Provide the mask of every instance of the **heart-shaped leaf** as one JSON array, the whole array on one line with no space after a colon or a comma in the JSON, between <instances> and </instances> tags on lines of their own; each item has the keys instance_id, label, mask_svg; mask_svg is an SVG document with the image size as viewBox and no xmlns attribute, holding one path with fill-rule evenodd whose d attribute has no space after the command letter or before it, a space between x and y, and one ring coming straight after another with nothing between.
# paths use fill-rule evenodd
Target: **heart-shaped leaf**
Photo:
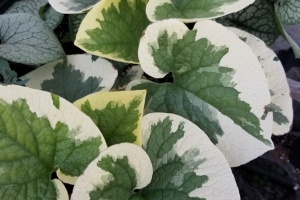
<instances>
[{"instance_id":1,"label":"heart-shaped leaf","mask_svg":"<svg viewBox=\"0 0 300 200\"><path fill-rule=\"evenodd\" d=\"M151 180L153 169L149 158L143 149L133 144L127 143L120 144L114 145L104 151L88 166L83 175L79 177L74 187L71 199L74 200L101 199L120 199L124 200L133 198L137 195L132 194L134 189L140 189L146 186Z\"/></svg>"},{"instance_id":2,"label":"heart-shaped leaf","mask_svg":"<svg viewBox=\"0 0 300 200\"><path fill-rule=\"evenodd\" d=\"M143 115L143 111L146 93L146 91L123 91L121 92L99 92L85 97L75 102L74 101L74 105L91 118L103 134L108 146L121 143L127 142L134 143L141 146L141 120Z\"/></svg>"},{"instance_id":3,"label":"heart-shaped leaf","mask_svg":"<svg viewBox=\"0 0 300 200\"><path fill-rule=\"evenodd\" d=\"M147 152L142 154L142 150L128 146L130 144L121 144L123 148L117 145L110 147L105 151L95 160L90 164L82 176L77 180L71 200L100 199L146 200L193 199L198 200L206 199L221 200L230 199L232 200L239 199L239 193L230 168L223 154L210 142L208 138L198 127L187 120L177 115L162 113L152 113L143 117L143 149ZM137 192L132 192L137 189Z\"/></svg>"},{"instance_id":4,"label":"heart-shaped leaf","mask_svg":"<svg viewBox=\"0 0 300 200\"><path fill-rule=\"evenodd\" d=\"M143 32L150 22L147 18L145 11L148 0L105 0L97 4L87 15L82 22L76 37L75 45L81 48L85 51L92 54L111 59L123 62L138 63L138 54L137 56L139 41Z\"/></svg>"},{"instance_id":5,"label":"heart-shaped leaf","mask_svg":"<svg viewBox=\"0 0 300 200\"><path fill-rule=\"evenodd\" d=\"M57 11L61 13L70 14L78 13L82 13L84 11L88 10L101 0L48 0L52 7Z\"/></svg>"},{"instance_id":6,"label":"heart-shaped leaf","mask_svg":"<svg viewBox=\"0 0 300 200\"><path fill-rule=\"evenodd\" d=\"M265 119L260 119L264 114L264 107L270 104L270 95L266 78L259 62L251 49L236 36L224 27L210 20L204 20L197 23L191 32L183 23L176 20L164 20L150 25L146 30L139 47L139 56L142 68L148 74L156 78L160 78L172 71L175 83L158 84L147 82L135 81L129 85L127 89L147 89L146 112L169 112L181 115L197 124L220 149L225 155L232 167L248 162L252 159L273 148L270 138L272 133L272 119L271 112ZM256 146L255 151L252 146Z\"/></svg>"},{"instance_id":7,"label":"heart-shaped leaf","mask_svg":"<svg viewBox=\"0 0 300 200\"><path fill-rule=\"evenodd\" d=\"M227 15L221 18L215 19L220 23L226 26L235 27L246 31L258 37L264 41L267 45L271 45L280 35L280 33L276 24L274 9L274 3L269 0L256 0L253 4L238 12Z\"/></svg>"},{"instance_id":8,"label":"heart-shaped leaf","mask_svg":"<svg viewBox=\"0 0 300 200\"><path fill-rule=\"evenodd\" d=\"M26 13L34 15L38 17L41 17L49 27L52 30L56 28L59 24L63 18L64 15L55 11L51 6L47 7L48 1L49 0L21 0L23 1L18 1L13 4L5 13L7 14L12 13Z\"/></svg>"},{"instance_id":9,"label":"heart-shaped leaf","mask_svg":"<svg viewBox=\"0 0 300 200\"><path fill-rule=\"evenodd\" d=\"M104 59L100 58L94 62L91 59L91 55L79 54L81 55L71 55L67 56L67 63L65 63L61 60L52 62L38 68L22 77L23 78L28 78L30 79L26 84L27 87L44 90L58 95L62 97L71 102L73 102L85 96L98 91L109 91L113 85L117 77L118 72L112 65L112 64Z\"/></svg>"},{"instance_id":10,"label":"heart-shaped leaf","mask_svg":"<svg viewBox=\"0 0 300 200\"><path fill-rule=\"evenodd\" d=\"M223 16L232 13L236 12L240 10L253 3L255 0L221 0L223 1L215 0L149 0L146 11L148 17L150 21L154 22L160 20L174 18L187 23L199 21L201 19L211 19Z\"/></svg>"},{"instance_id":11,"label":"heart-shaped leaf","mask_svg":"<svg viewBox=\"0 0 300 200\"><path fill-rule=\"evenodd\" d=\"M283 24L292 25L299 24L300 22L300 0L278 0L275 4L275 9L278 14L280 19Z\"/></svg>"},{"instance_id":12,"label":"heart-shaped leaf","mask_svg":"<svg viewBox=\"0 0 300 200\"><path fill-rule=\"evenodd\" d=\"M289 132L292 124L293 114L292 99L290 96L290 91L289 87L283 67L280 61L274 52L266 46L264 42L258 38L244 31L234 28L229 28L229 30L233 32L247 44L253 51L259 60L262 66L268 81L269 88L271 96L271 103L266 108L266 112L273 111L273 134L277 135L281 135Z\"/></svg>"},{"instance_id":13,"label":"heart-shaped leaf","mask_svg":"<svg viewBox=\"0 0 300 200\"><path fill-rule=\"evenodd\" d=\"M45 92L19 86L0 86L1 91L0 98L0 135L1 139L0 146L0 166L1 170L0 183L1 183L0 192L1 199L33 199L31 200L43 199L47 200L61 198L67 193L60 189L62 185L50 180L50 175L58 168L67 175L77 176L81 175L89 163L97 157L101 151L107 148L105 141L101 133L91 120L74 106L65 100L55 95Z\"/></svg>"},{"instance_id":14,"label":"heart-shaped leaf","mask_svg":"<svg viewBox=\"0 0 300 200\"><path fill-rule=\"evenodd\" d=\"M10 61L19 63L30 64L42 64L46 63L63 58L65 55L60 43L59 42L56 37L46 24L42 20L35 16L30 14L20 13L22 14L6 14L0 15L0 37L1 41L0 48L0 56Z\"/></svg>"}]
</instances>

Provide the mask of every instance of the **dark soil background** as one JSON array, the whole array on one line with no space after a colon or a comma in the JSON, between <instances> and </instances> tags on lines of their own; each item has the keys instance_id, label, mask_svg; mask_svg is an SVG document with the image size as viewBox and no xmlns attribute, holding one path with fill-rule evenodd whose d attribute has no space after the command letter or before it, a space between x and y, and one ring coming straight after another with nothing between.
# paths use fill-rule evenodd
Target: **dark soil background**
<instances>
[{"instance_id":1,"label":"dark soil background","mask_svg":"<svg viewBox=\"0 0 300 200\"><path fill-rule=\"evenodd\" d=\"M235 177L239 188L242 200L300 200L300 118L300 102L295 100L293 101L294 115L294 122L290 133L283 136L273 136L272 139L275 145L275 150L270 151L258 158L240 167L232 168ZM300 59L295 59L292 49L277 51L276 52L282 63L289 78L293 79L296 81L300 82ZM58 38L61 42L66 54L75 54L84 53L82 50L74 46L72 41L70 40L68 26L68 15L65 16L62 22L54 31ZM28 66L20 64L10 63L12 70L17 72L18 76L21 76L36 68L33 66ZM0 0L0 14L1 14L16 0ZM145 76L154 81L159 82L172 81L172 76L168 75L163 79L153 79L146 75ZM68 189L71 194L72 191L72 187L68 185ZM54 178L55 174L51 177Z\"/></svg>"}]
</instances>

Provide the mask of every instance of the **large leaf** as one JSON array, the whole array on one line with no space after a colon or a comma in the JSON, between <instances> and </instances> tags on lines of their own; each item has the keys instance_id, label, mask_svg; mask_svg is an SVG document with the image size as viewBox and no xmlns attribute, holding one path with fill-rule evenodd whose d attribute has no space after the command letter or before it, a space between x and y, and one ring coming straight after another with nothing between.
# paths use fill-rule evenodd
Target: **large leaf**
<instances>
[{"instance_id":1,"label":"large leaf","mask_svg":"<svg viewBox=\"0 0 300 200\"><path fill-rule=\"evenodd\" d=\"M195 22L201 19L210 19L220 17L232 13L236 12L240 10L253 3L255 0L221 0L223 1L217 0L149 0L146 11L149 19L152 22L165 19L174 18L178 19L184 22Z\"/></svg>"},{"instance_id":2,"label":"large leaf","mask_svg":"<svg viewBox=\"0 0 300 200\"><path fill-rule=\"evenodd\" d=\"M105 0L97 4L87 15L82 22L76 38L75 45L81 48L85 51L92 54L111 59L124 62L138 63L138 44L144 30L150 22L147 18L145 11L147 0Z\"/></svg>"},{"instance_id":3,"label":"large leaf","mask_svg":"<svg viewBox=\"0 0 300 200\"><path fill-rule=\"evenodd\" d=\"M293 25L295 24L299 24L300 22L300 0L277 0L277 1L275 4L275 9L279 16L279 17L283 24Z\"/></svg>"},{"instance_id":4,"label":"large leaf","mask_svg":"<svg viewBox=\"0 0 300 200\"><path fill-rule=\"evenodd\" d=\"M128 88L150 90L146 103L146 112L155 112L160 111L180 114L198 125L223 152L232 166L240 165L260 155L273 147L270 139L272 131L272 113L266 118L260 119L264 114L264 107L270 103L270 96L267 81L261 66L251 49L236 36L224 27L210 20L199 21L191 32L184 24L176 20L164 20L151 25L146 29L145 34L140 43L139 56L142 68L148 74L156 78L160 78L172 71L175 83L165 83L160 85L149 82L144 83L140 81L133 82ZM256 146L254 151L252 146Z\"/></svg>"},{"instance_id":5,"label":"large leaf","mask_svg":"<svg viewBox=\"0 0 300 200\"><path fill-rule=\"evenodd\" d=\"M146 91L124 91L122 92L100 92L90 95L79 100L73 103L74 105L91 118L103 134L108 146L120 143L128 142L138 144L136 145L141 145L141 120L143 115L143 111L146 93Z\"/></svg>"},{"instance_id":6,"label":"large leaf","mask_svg":"<svg viewBox=\"0 0 300 200\"><path fill-rule=\"evenodd\" d=\"M62 97L71 102L73 102L85 96L98 91L109 91L113 85L116 79L118 74L117 70L113 67L111 63L105 60L100 58L96 61L92 63L91 55L79 54L81 55L71 55L67 56L67 63L65 63L61 60L52 62L45 65L29 73L21 78L28 78L30 79L26 84L27 87L44 90L58 95Z\"/></svg>"},{"instance_id":7,"label":"large leaf","mask_svg":"<svg viewBox=\"0 0 300 200\"><path fill-rule=\"evenodd\" d=\"M49 27L51 29L55 29L59 24L63 18L64 15L55 11L51 6L47 7L48 1L49 0L21 0L23 1L18 1L13 4L5 13L7 14L12 13L26 13L34 15L38 17L41 17Z\"/></svg>"},{"instance_id":8,"label":"large leaf","mask_svg":"<svg viewBox=\"0 0 300 200\"><path fill-rule=\"evenodd\" d=\"M217 21L221 23L226 26L236 27L240 29L244 30L258 37L264 41L267 45L271 45L278 37L280 33L277 27L276 22L274 15L274 3L269 0L256 0L253 4L244 9L240 11L217 19Z\"/></svg>"},{"instance_id":9,"label":"large leaf","mask_svg":"<svg viewBox=\"0 0 300 200\"><path fill-rule=\"evenodd\" d=\"M82 13L84 11L88 10L101 0L48 0L54 9L61 13L70 14L78 13Z\"/></svg>"},{"instance_id":10,"label":"large leaf","mask_svg":"<svg viewBox=\"0 0 300 200\"><path fill-rule=\"evenodd\" d=\"M222 153L212 144L204 133L195 125L179 116L163 113L154 113L146 115L143 119L143 148L147 154L142 155L135 146L135 148L122 144L123 149L119 146L112 146L105 151L89 166L82 176L80 176L75 186L71 200L99 199L146 200L180 200L184 199L191 200L212 200L239 199L239 193L230 168ZM132 192L137 188L139 192ZM144 174L144 180L140 177ZM153 167L153 174L152 171L151 162Z\"/></svg>"},{"instance_id":11,"label":"large leaf","mask_svg":"<svg viewBox=\"0 0 300 200\"><path fill-rule=\"evenodd\" d=\"M79 177L74 187L72 196L71 197L72 200L104 199L121 199L123 200L132 199L129 197L134 196L133 191L135 189L140 189L146 186L151 180L153 169L149 158L144 150L135 145L127 143L120 144L114 145L104 151L88 166L83 175Z\"/></svg>"},{"instance_id":12,"label":"large leaf","mask_svg":"<svg viewBox=\"0 0 300 200\"><path fill-rule=\"evenodd\" d=\"M22 14L6 14L0 15L0 37L1 41L0 48L0 56L10 61L19 63L30 64L41 64L57 60L64 57L64 52L59 42L56 37L49 28L42 20L35 16L30 14L20 13Z\"/></svg>"},{"instance_id":13,"label":"large leaf","mask_svg":"<svg viewBox=\"0 0 300 200\"><path fill-rule=\"evenodd\" d=\"M229 30L233 32L245 42L253 51L259 60L262 66L268 81L269 88L271 96L271 104L266 107L266 112L272 111L274 124L273 125L273 134L277 135L281 135L289 132L292 124L293 114L292 99L290 95L290 91L289 87L283 67L280 61L274 52L266 46L264 42L258 38L244 31L234 28L229 28Z\"/></svg>"},{"instance_id":14,"label":"large leaf","mask_svg":"<svg viewBox=\"0 0 300 200\"><path fill-rule=\"evenodd\" d=\"M99 153L107 147L103 137L99 130L90 119L69 102L55 95L37 90L18 86L0 86L1 91L0 98L0 135L1 139L0 146L0 164L1 172L0 181L1 185L0 190L0 198L4 200L13 199L19 200L28 199L34 200L43 199L61 199L66 193L65 189L61 187L62 184L50 180L50 175L58 168L66 174L74 176L79 176L85 169L89 163L97 157Z\"/></svg>"}]
</instances>

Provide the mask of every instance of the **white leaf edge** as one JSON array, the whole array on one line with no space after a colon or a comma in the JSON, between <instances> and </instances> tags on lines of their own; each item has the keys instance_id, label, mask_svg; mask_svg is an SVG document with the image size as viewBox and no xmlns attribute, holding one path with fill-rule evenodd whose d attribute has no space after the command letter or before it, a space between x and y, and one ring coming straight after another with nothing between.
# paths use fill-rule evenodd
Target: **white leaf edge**
<instances>
[{"instance_id":1,"label":"white leaf edge","mask_svg":"<svg viewBox=\"0 0 300 200\"><path fill-rule=\"evenodd\" d=\"M53 179L52 181L54 184L56 188L57 196L57 200L69 200L69 196L67 191L63 183L58 179Z\"/></svg>"},{"instance_id":2,"label":"white leaf edge","mask_svg":"<svg viewBox=\"0 0 300 200\"><path fill-rule=\"evenodd\" d=\"M119 158L123 158L124 156L128 156L128 161L131 167L136 171L137 185L134 189L140 189L146 186L151 182L153 171L152 165L150 159L144 150L136 145L129 143L122 143L115 145L111 146L104 151L93 161L90 164L76 182L71 196L71 200L86 200L90 199L89 194L90 192L95 190L98 187L102 188L109 183L109 178L108 178L111 174L108 172L103 170L97 166L98 161L100 161L103 157L110 156L115 160Z\"/></svg>"},{"instance_id":3,"label":"white leaf edge","mask_svg":"<svg viewBox=\"0 0 300 200\"><path fill-rule=\"evenodd\" d=\"M191 149L198 149L200 153L199 156L192 158L198 160L207 159L198 166L198 169L193 171L198 175L204 175L208 176L208 182L204 183L202 187L194 190L189 193L189 197L195 197L204 198L208 200L226 200L224 199L236 200L240 199L239 192L233 175L230 167L226 159L220 150L215 146L201 129L191 122L178 115L166 113L153 113L143 116L143 148L147 146L147 142L151 133L151 127L161 121L168 117L172 122L171 132L175 132L180 124L184 122L184 136L174 144L173 149L177 154L178 156L182 156L183 154Z\"/></svg>"},{"instance_id":4,"label":"white leaf edge","mask_svg":"<svg viewBox=\"0 0 300 200\"><path fill-rule=\"evenodd\" d=\"M57 177L63 182L71 185L74 185L78 178L77 176L71 176L67 175L60 171L62 170L58 169L56 172Z\"/></svg>"},{"instance_id":5,"label":"white leaf edge","mask_svg":"<svg viewBox=\"0 0 300 200\"><path fill-rule=\"evenodd\" d=\"M75 70L78 70L84 73L84 79L81 81L86 81L90 77L101 77L102 79L101 83L100 83L99 87L103 87L100 91L109 91L112 87L118 75L118 71L116 69L111 63L104 59L100 58L95 61L91 61L91 55L85 54L79 54L75 55L67 55L67 65L72 64ZM64 60L60 60L51 62L38 68L31 72L21 77L23 79L29 78L29 81L25 85L28 87L42 90L41 85L44 81L48 80L52 80L54 78L52 74L54 72L54 68L58 63L62 63Z\"/></svg>"},{"instance_id":6,"label":"white leaf edge","mask_svg":"<svg viewBox=\"0 0 300 200\"><path fill-rule=\"evenodd\" d=\"M214 10L214 12L223 12L223 14L219 14L212 17L200 18L187 19L181 18L175 18L178 20L187 23L196 22L200 20L207 19L213 19L227 15L231 13L237 12L248 6L253 3L254 3L255 0L237 0L236 2L230 3L224 5L219 7L219 8ZM171 4L172 4L171 0L149 0L149 1L146 8L146 12L148 19L152 22L158 21L155 18L155 13L156 7L163 5L164 3ZM200 1L202 0L198 0Z\"/></svg>"},{"instance_id":7,"label":"white leaf edge","mask_svg":"<svg viewBox=\"0 0 300 200\"><path fill-rule=\"evenodd\" d=\"M220 60L220 65L225 67L229 66L236 70L232 80L236 85L234 88L240 92L239 96L240 100L244 101L251 106L251 112L256 115L259 119L263 116L265 106L269 105L271 101L268 84L263 70L255 55L247 44L242 41L233 33L223 26L211 20L203 20L196 23L193 30L198 30L196 36L196 40L202 38L206 38L214 45L221 46L225 46L229 48L228 53ZM218 138L218 144L216 145L223 153L227 159L231 167L239 166L248 162L268 151L273 149L275 146L268 146L252 136L240 127L235 124L230 118L218 112L218 119L225 134ZM161 78L165 76L154 64L154 60L149 51L148 43L154 44L156 42L161 30L166 30L170 36L175 31L179 40L189 30L182 22L173 19L169 19L156 22L148 26L143 37L141 38L139 48L138 54L142 69L151 76L157 78ZM271 140L273 121L273 114L269 112L265 120L260 120L262 132L261 133L265 139ZM134 85L141 81L135 81L125 88L128 90Z\"/></svg>"},{"instance_id":8,"label":"white leaf edge","mask_svg":"<svg viewBox=\"0 0 300 200\"><path fill-rule=\"evenodd\" d=\"M70 139L74 139L78 141L87 141L93 138L98 138L100 135L102 144L99 147L99 151L101 152L107 148L105 140L102 134L98 128L90 118L83 113L76 107L71 103L61 97L59 98L60 106L58 110L53 104L51 93L25 87L12 85L6 86L0 86L1 93L0 98L10 104L14 101L21 98L26 100L29 107L30 111L36 113L37 117L46 117L48 118L52 128L55 129L56 123L59 122L65 123L69 128L71 130L81 130L79 134L76 135L70 134ZM68 182L68 178L66 181L64 176L61 176L63 182Z\"/></svg>"},{"instance_id":9,"label":"white leaf edge","mask_svg":"<svg viewBox=\"0 0 300 200\"><path fill-rule=\"evenodd\" d=\"M71 5L70 7L68 7L63 5L60 3L65 3L70 5L75 4L72 2L76 1L83 2L86 0L48 0L49 4L58 12L65 14L73 14L82 13L90 9L101 0L96 1L94 4L91 4L81 9L72 9Z\"/></svg>"},{"instance_id":10,"label":"white leaf edge","mask_svg":"<svg viewBox=\"0 0 300 200\"><path fill-rule=\"evenodd\" d=\"M290 123L280 125L275 122L273 124L273 135L282 135L287 133L290 131L293 119L293 114L292 99L290 95L290 91L284 69L280 61L277 56L262 40L255 36L239 29L231 27L227 28L234 33L239 37L246 38L245 42L252 50L257 57L261 64L265 73L265 75L268 81L269 89L275 94L271 94L271 102L277 105L282 109L282 114L287 117ZM277 57L277 61L273 60Z\"/></svg>"}]
</instances>

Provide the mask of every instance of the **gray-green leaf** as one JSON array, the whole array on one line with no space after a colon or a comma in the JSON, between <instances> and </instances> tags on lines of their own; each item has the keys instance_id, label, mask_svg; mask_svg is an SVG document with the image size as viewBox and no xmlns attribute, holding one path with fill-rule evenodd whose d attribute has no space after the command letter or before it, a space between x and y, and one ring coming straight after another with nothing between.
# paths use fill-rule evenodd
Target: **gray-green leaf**
<instances>
[{"instance_id":1,"label":"gray-green leaf","mask_svg":"<svg viewBox=\"0 0 300 200\"><path fill-rule=\"evenodd\" d=\"M278 37L280 33L277 27L276 22L274 15L274 6L271 0L256 0L253 4L238 12L227 15L221 18L215 19L220 23L226 26L235 27L246 31L262 39L267 45L271 45Z\"/></svg>"},{"instance_id":2,"label":"gray-green leaf","mask_svg":"<svg viewBox=\"0 0 300 200\"><path fill-rule=\"evenodd\" d=\"M278 28L282 36L290 45L293 50L294 53L296 58L300 58L300 49L299 45L295 42L285 30L283 26L280 18L279 17L277 12L275 12L275 17Z\"/></svg>"},{"instance_id":3,"label":"gray-green leaf","mask_svg":"<svg viewBox=\"0 0 300 200\"><path fill-rule=\"evenodd\" d=\"M86 15L86 13L81 13L83 14L70 14L68 19L69 21L69 29L72 40L75 41L77 32L78 32L80 25L82 21Z\"/></svg>"},{"instance_id":4,"label":"gray-green leaf","mask_svg":"<svg viewBox=\"0 0 300 200\"><path fill-rule=\"evenodd\" d=\"M300 0L277 0L277 1L275 4L275 9L282 23L288 25L292 25L299 24L300 22Z\"/></svg>"},{"instance_id":5,"label":"gray-green leaf","mask_svg":"<svg viewBox=\"0 0 300 200\"><path fill-rule=\"evenodd\" d=\"M34 15L40 17L40 12L42 9L42 14L44 18L45 23L49 26L50 29L55 29L59 24L63 18L64 15L55 11L51 6L47 7L48 1L49 0L21 0L23 1L18 1L13 4L5 13L7 14L16 13L26 13ZM44 9L47 8L46 10Z\"/></svg>"},{"instance_id":6,"label":"gray-green leaf","mask_svg":"<svg viewBox=\"0 0 300 200\"><path fill-rule=\"evenodd\" d=\"M20 13L22 14L6 14L0 15L0 37L1 41L0 48L0 57L1 57L13 62L28 64L41 64L60 59L64 57L65 55L60 43L56 37L46 24L42 20L35 16L30 14Z\"/></svg>"}]
</instances>

